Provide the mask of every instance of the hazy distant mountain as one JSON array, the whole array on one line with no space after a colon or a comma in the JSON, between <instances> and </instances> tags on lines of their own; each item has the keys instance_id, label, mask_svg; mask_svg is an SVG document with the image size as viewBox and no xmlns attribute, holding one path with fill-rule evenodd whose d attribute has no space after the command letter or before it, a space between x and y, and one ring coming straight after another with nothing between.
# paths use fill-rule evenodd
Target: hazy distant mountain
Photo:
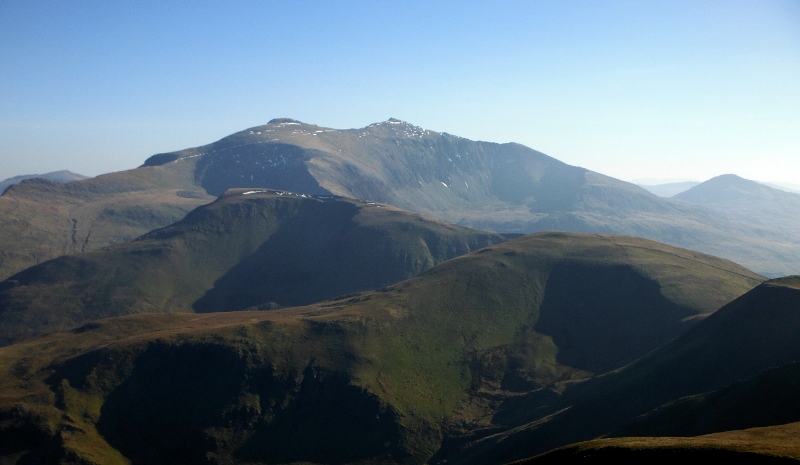
<instances>
[{"instance_id":1,"label":"hazy distant mountain","mask_svg":"<svg viewBox=\"0 0 800 465\"><path fill-rule=\"evenodd\" d=\"M526 406L558 398L565 388L597 373L619 368L682 334L708 314L760 283L763 278L729 261L637 238L563 233L540 233L493 245L443 263L411 279L377 290L304 307L255 312L142 314L99 320L70 331L0 348L0 431L5 441L2 453L24 460L52 456L90 463L201 463L212 457L217 463L420 463L458 458L458 445L469 439L514 428L523 418L543 412ZM132 264L116 262L116 266L134 268L160 257L197 253L215 263L227 252L235 258L248 240L259 251L263 227L243 228L242 222L225 221L224 211L247 213L253 225L272 223L263 217L261 205L274 204L273 212L298 210L298 216L285 216L283 224L297 240L316 234L316 242L300 240L297 248L310 245L307 255L325 255L324 238L335 238L342 224L364 232L364 241L353 241L351 253L370 254L369 230L394 230L393 237L417 237L425 222L393 209L340 200L285 199L267 194L251 200L241 191L194 212L178 225L155 232L138 241L109 249L123 254ZM88 287L115 284L110 267L98 265L100 252L68 258L77 276L97 276ZM41 266L24 272L38 275L42 295L49 277L57 287L59 275ZM214 247L187 239L215 231L228 243ZM160 286L185 270L169 268L151 276L151 286ZM330 207L334 214L317 228L318 215L302 215L300 210ZM266 266L247 270L268 277L270 260L256 252L252 257ZM300 218L312 228L297 228L294 218ZM168 292L153 292L151 296L168 299ZM435 229L448 228L440 223L426 223ZM72 306L58 312L72 315ZM343 276L358 271L342 268ZM286 238L274 245L287 246Z\"/></svg>"},{"instance_id":2,"label":"hazy distant mountain","mask_svg":"<svg viewBox=\"0 0 800 465\"><path fill-rule=\"evenodd\" d=\"M332 194L381 202L457 224L490 231L524 233L546 230L623 234L647 238L728 258L770 276L800 272L800 241L796 235L779 228L722 217L686 203L659 198L636 186L578 167L571 166L522 145L479 142L420 128L394 119L359 129L339 130L315 126L288 119L276 119L265 125L242 131L205 146L152 156L140 168L65 185L69 187L23 182L0 197L0 211L11 212L0 217L0 278L60 254L89 250L130 239L149 230L177 220L180 215L231 188L243 187L280 189L304 194ZM37 237L26 237L32 230Z\"/></svg>"},{"instance_id":3,"label":"hazy distant mountain","mask_svg":"<svg viewBox=\"0 0 800 465\"><path fill-rule=\"evenodd\" d=\"M637 185L660 197L671 197L687 190L701 183L692 181L691 181L683 182L657 184L650 185L648 184L637 184Z\"/></svg>"},{"instance_id":4,"label":"hazy distant mountain","mask_svg":"<svg viewBox=\"0 0 800 465\"><path fill-rule=\"evenodd\" d=\"M732 174L718 176L673 197L675 199L701 206L715 213L721 214L735 221L747 221L765 228L778 228L796 235L800 234L800 194L792 193L770 187L754 181L744 179Z\"/></svg>"},{"instance_id":5,"label":"hazy distant mountain","mask_svg":"<svg viewBox=\"0 0 800 465\"><path fill-rule=\"evenodd\" d=\"M65 183L78 180L88 179L89 177L74 173L67 170L62 170L41 174L21 175L8 178L0 182L0 194L2 194L9 186L17 184L26 179L39 178L61 183Z\"/></svg>"},{"instance_id":6,"label":"hazy distant mountain","mask_svg":"<svg viewBox=\"0 0 800 465\"><path fill-rule=\"evenodd\" d=\"M448 134L429 131L398 120L391 120L359 129L335 130L283 118L233 135L203 147L156 155L147 160L145 166L169 166L188 171L209 193L218 194L228 188L265 186L312 194L331 193L343 196L380 201L447 221L486 230L527 233L544 230L615 233L644 237L718 255L771 275L800 271L800 240L785 231L722 218L681 203L655 197L640 187L561 162L522 145L476 142Z\"/></svg>"},{"instance_id":7,"label":"hazy distant mountain","mask_svg":"<svg viewBox=\"0 0 800 465\"><path fill-rule=\"evenodd\" d=\"M763 182L761 183L771 187L793 193L800 193L800 184L784 183L777 183Z\"/></svg>"},{"instance_id":8,"label":"hazy distant mountain","mask_svg":"<svg viewBox=\"0 0 800 465\"><path fill-rule=\"evenodd\" d=\"M8 188L0 198L0 280L24 269L62 255L92 250L131 240L153 229L166 226L180 220L191 210L214 199L183 174L165 170L139 169L104 175L89 179L64 184L37 178L25 180Z\"/></svg>"}]
</instances>

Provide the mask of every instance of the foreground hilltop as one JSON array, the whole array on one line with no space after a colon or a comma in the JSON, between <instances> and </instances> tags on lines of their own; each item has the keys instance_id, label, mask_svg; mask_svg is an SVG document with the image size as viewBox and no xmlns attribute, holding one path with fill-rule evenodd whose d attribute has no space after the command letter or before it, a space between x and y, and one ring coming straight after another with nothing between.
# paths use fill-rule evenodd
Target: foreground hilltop
<instances>
[{"instance_id":1,"label":"foreground hilltop","mask_svg":"<svg viewBox=\"0 0 800 465\"><path fill-rule=\"evenodd\" d=\"M456 226L379 203L329 196L311 196L280 191L231 189L211 204L196 209L176 224L147 234L134 241L87 253L61 257L25 270L0 283L0 344L79 325L95 319L145 312L204 312L275 308L308 304L350 293L380 288L407 279L446 260L507 239L502 235Z\"/></svg>"},{"instance_id":2,"label":"foreground hilltop","mask_svg":"<svg viewBox=\"0 0 800 465\"><path fill-rule=\"evenodd\" d=\"M28 181L12 187L0 200L0 279L57 255L91 250L132 239L156 227L163 227L230 188L268 188L312 195L334 195L381 202L460 225L505 233L527 233L546 230L622 234L643 237L728 258L771 277L800 271L800 243L795 235L774 226L753 223L741 218L734 219L682 202L659 198L639 187L582 168L568 165L527 147L512 143L501 144L477 141L421 128L395 119L357 129L337 130L286 119L276 119L204 146L152 156L139 168L60 186Z\"/></svg>"},{"instance_id":3,"label":"foreground hilltop","mask_svg":"<svg viewBox=\"0 0 800 465\"><path fill-rule=\"evenodd\" d=\"M0 429L11 445L4 452L26 460L57 461L61 456L86 463L295 463L413 463L459 457L458 444L495 432L511 430L540 411L521 407L544 400L554 404L568 386L632 362L687 331L700 320L761 282L761 277L731 262L632 237L557 233L541 233L505 241L445 262L406 281L381 289L303 307L254 312L142 314L99 320L76 329L0 348Z\"/></svg>"}]
</instances>

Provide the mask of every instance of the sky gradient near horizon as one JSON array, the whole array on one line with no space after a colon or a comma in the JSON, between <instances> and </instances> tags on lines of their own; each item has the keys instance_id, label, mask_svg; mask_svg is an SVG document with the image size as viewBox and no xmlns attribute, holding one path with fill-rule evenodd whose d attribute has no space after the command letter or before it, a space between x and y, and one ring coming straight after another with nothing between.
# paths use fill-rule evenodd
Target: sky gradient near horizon
<instances>
[{"instance_id":1,"label":"sky gradient near horizon","mask_svg":"<svg viewBox=\"0 0 800 465\"><path fill-rule=\"evenodd\" d=\"M0 178L67 169L89 176L136 167L152 154L207 144L232 133L284 116L331 128L361 127L393 117L430 129L478 140L521 143L566 162L622 179L704 180L726 172L761 181L800 183L800 1L577 1L424 2L408 1L282 2L69 2L7 0L0 3Z\"/></svg>"}]
</instances>

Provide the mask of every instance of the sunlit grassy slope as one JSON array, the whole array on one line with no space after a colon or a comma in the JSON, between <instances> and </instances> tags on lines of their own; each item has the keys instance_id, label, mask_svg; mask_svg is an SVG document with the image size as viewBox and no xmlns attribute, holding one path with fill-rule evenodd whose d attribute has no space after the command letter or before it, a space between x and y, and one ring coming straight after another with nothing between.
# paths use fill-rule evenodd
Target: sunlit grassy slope
<instances>
[{"instance_id":1,"label":"sunlit grassy slope","mask_svg":"<svg viewBox=\"0 0 800 465\"><path fill-rule=\"evenodd\" d=\"M582 464L605 463L617 461L630 462L658 462L682 460L697 462L712 462L727 461L760 464L790 464L800 461L800 422L791 424L718 433L689 438L664 437L652 438L624 438L595 440L570 446L533 458L514 462L514 465L567 464L578 463Z\"/></svg>"},{"instance_id":2,"label":"sunlit grassy slope","mask_svg":"<svg viewBox=\"0 0 800 465\"><path fill-rule=\"evenodd\" d=\"M443 263L415 277L382 289L304 307L255 312L142 314L95 321L78 329L0 348L0 424L7 454L79 458L91 463L294 463L420 463L435 455L453 452L447 442L492 428L506 429L519 420L506 407L532 396L558 397L565 387L591 375L593 370L615 369L686 331L693 323L762 281L760 277L728 261L630 237L544 233L510 240ZM562 330L572 320L597 322L579 329L582 338L568 338ZM600 276L602 287L587 279Z\"/></svg>"},{"instance_id":3,"label":"sunlit grassy slope","mask_svg":"<svg viewBox=\"0 0 800 465\"><path fill-rule=\"evenodd\" d=\"M214 199L194 183L191 173L181 173L169 167L151 167L99 176L95 178L63 184L42 179L31 179L10 187L0 198L0 279L4 279L17 272L61 255L87 251L131 240L153 229L167 226L182 218L191 210Z\"/></svg>"},{"instance_id":4,"label":"sunlit grassy slope","mask_svg":"<svg viewBox=\"0 0 800 465\"><path fill-rule=\"evenodd\" d=\"M505 236L452 225L385 205L328 196L316 198L277 191L232 190L212 204L199 208L175 225L149 233L135 241L84 254L61 257L24 271L0 283L0 343L7 343L51 331L70 328L90 320L133 313L190 311L207 312L303 305L354 292L379 288L408 278L446 260L490 244L505 241Z\"/></svg>"}]
</instances>

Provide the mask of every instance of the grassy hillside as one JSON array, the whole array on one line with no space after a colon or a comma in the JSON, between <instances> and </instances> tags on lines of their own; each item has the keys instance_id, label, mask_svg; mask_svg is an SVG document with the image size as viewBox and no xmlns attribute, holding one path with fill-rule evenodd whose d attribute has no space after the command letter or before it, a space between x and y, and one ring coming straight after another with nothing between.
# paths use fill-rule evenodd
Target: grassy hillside
<instances>
[{"instance_id":1,"label":"grassy hillside","mask_svg":"<svg viewBox=\"0 0 800 465\"><path fill-rule=\"evenodd\" d=\"M109 174L64 184L42 179L26 180L9 188L0 198L0 279L4 279L24 269L62 255L88 251L131 240L151 230L169 225L180 219L197 206L210 202L214 198L195 185L191 177L166 167L156 167Z\"/></svg>"},{"instance_id":2,"label":"grassy hillside","mask_svg":"<svg viewBox=\"0 0 800 465\"><path fill-rule=\"evenodd\" d=\"M532 458L514 462L514 465L571 464L609 463L607 461L672 461L677 460L700 461L741 461L758 464L790 464L800 462L800 443L796 440L800 433L800 422L792 424L719 433L690 438L661 437L657 438L624 438L595 440L566 447Z\"/></svg>"},{"instance_id":3,"label":"grassy hillside","mask_svg":"<svg viewBox=\"0 0 800 465\"><path fill-rule=\"evenodd\" d=\"M638 417L658 407L681 398L717 390L742 380L753 378L771 367L776 367L800 360L800 344L796 337L800 327L800 277L795 276L768 281L715 312L685 334L625 368L599 377L566 390L562 398L547 411L551 416L537 415L521 428L475 442L464 449L460 463L486 461L500 462L523 458L571 443L595 438L612 433ZM674 432L682 430L689 435L691 429L682 429L682 422L692 423L692 415L685 417L674 410L668 424L658 427ZM760 413L775 421L783 421L779 413L762 411L758 414L746 414L740 409L741 422L758 425ZM783 379L774 385L773 389L786 389L792 379L791 368L776 373ZM708 397L719 400L734 396L741 387L733 386ZM768 390L769 383L762 385L763 378L744 385L747 390L756 385ZM758 407L730 404L731 422L737 408L745 409ZM706 411L709 416L726 414L722 405L721 411ZM783 413L790 415L793 407L789 404ZM703 432L711 431L713 424L708 424ZM762 376L771 377L777 372L768 372ZM716 426L729 424L721 420ZM765 407L770 400L762 399Z\"/></svg>"},{"instance_id":4,"label":"grassy hillside","mask_svg":"<svg viewBox=\"0 0 800 465\"><path fill-rule=\"evenodd\" d=\"M533 397L557 397L569 385L590 376L592 367L615 368L686 331L692 322L754 286L762 278L730 262L636 238L555 233L545 233L509 240L445 262L413 278L385 288L304 307L257 312L142 314L95 321L78 329L0 348L0 414L5 456L70 457L92 463L295 463L419 463L433 456L449 458L453 443L491 429L505 429L519 421L512 407ZM615 333L578 339L565 338L557 329L566 326L564 320L598 319L600 310L611 323L597 330ZM574 281L591 274L610 277L603 288ZM644 333L636 345L618 344L635 334ZM574 295L564 295L565 279L576 285ZM565 271L581 270L576 277Z\"/></svg>"},{"instance_id":5,"label":"grassy hillside","mask_svg":"<svg viewBox=\"0 0 800 465\"><path fill-rule=\"evenodd\" d=\"M90 320L133 313L193 311L204 312L270 308L308 304L344 294L379 288L409 278L441 262L476 249L506 240L503 236L448 224L381 204L331 197L315 198L276 191L232 190L210 205L195 210L179 223L150 233L134 241L93 252L62 257L31 268L0 283L0 343L7 343L51 331L70 328Z\"/></svg>"}]
</instances>

